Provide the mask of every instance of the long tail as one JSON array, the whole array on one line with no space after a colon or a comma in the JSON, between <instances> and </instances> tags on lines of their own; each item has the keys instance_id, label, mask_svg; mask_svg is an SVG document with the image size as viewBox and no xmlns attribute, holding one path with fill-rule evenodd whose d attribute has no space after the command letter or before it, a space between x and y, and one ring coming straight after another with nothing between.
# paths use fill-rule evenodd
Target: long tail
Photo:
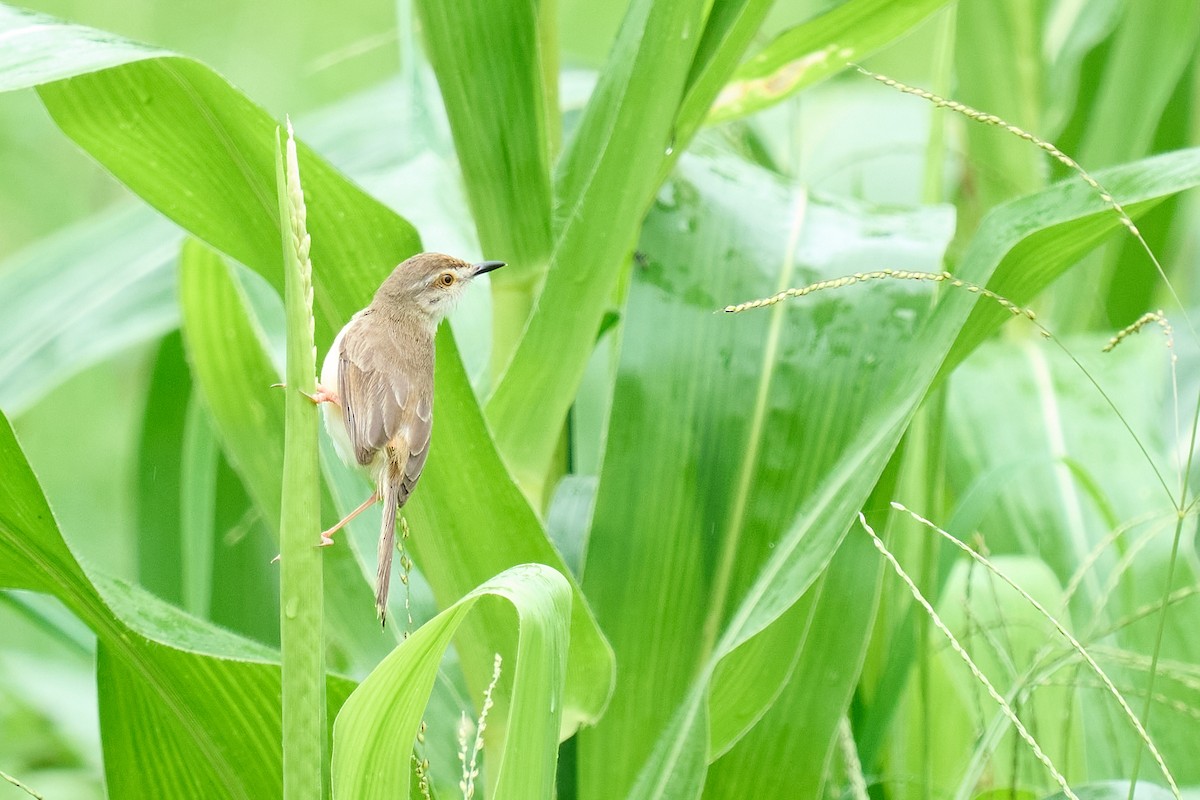
<instances>
[{"instance_id":1,"label":"long tail","mask_svg":"<svg viewBox=\"0 0 1200 800\"><path fill-rule=\"evenodd\" d=\"M391 573L391 565L394 551L395 529L397 514L400 503L402 473L389 464L385 471L383 478L382 497L383 503L382 524L378 547L378 569L376 583L376 610L382 625L386 625L386 615Z\"/></svg>"}]
</instances>

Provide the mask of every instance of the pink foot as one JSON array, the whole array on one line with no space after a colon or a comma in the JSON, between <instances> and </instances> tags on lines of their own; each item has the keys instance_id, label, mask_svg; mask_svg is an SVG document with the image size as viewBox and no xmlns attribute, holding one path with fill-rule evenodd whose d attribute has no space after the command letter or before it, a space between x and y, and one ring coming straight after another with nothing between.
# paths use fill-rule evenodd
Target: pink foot
<instances>
[{"instance_id":1,"label":"pink foot","mask_svg":"<svg viewBox=\"0 0 1200 800\"><path fill-rule=\"evenodd\" d=\"M311 394L304 393L314 404L318 404L328 402L340 405L340 399L336 391L329 389L318 383L315 391Z\"/></svg>"},{"instance_id":2,"label":"pink foot","mask_svg":"<svg viewBox=\"0 0 1200 800\"><path fill-rule=\"evenodd\" d=\"M317 382L315 390L312 394L301 392L304 396L309 398L315 404L319 404L325 402L329 402L340 405L340 399L336 391L329 389ZM275 383L269 388L287 388L287 383Z\"/></svg>"}]
</instances>

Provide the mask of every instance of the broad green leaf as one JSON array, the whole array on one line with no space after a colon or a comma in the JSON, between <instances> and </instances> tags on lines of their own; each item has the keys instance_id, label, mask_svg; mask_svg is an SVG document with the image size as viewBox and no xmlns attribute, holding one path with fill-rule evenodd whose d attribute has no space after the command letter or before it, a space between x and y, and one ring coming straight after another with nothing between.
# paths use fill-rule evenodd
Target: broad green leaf
<instances>
[{"instance_id":1,"label":"broad green leaf","mask_svg":"<svg viewBox=\"0 0 1200 800\"><path fill-rule=\"evenodd\" d=\"M1102 46L1098 53L1104 53L1103 43L1119 25L1127 4L1124 0L1094 0L1086 4L1056 7L1048 18L1044 30L1042 56L1047 64L1046 77L1048 81L1044 93L1046 104L1044 121L1047 126L1040 133L1063 144L1070 144L1069 133L1064 127L1070 117L1082 111L1098 76L1092 69L1080 69L1086 58L1097 55L1097 45Z\"/></svg>"},{"instance_id":2,"label":"broad green leaf","mask_svg":"<svg viewBox=\"0 0 1200 800\"><path fill-rule=\"evenodd\" d=\"M546 499L545 474L603 318L636 239L638 225L658 185L661 166L675 148L687 143L675 140L673 127L709 5L699 0L671 3L634 0L628 9L612 54L555 172L556 227L551 267L536 308L502 377L486 407L501 452L517 480L540 507Z\"/></svg>"},{"instance_id":3,"label":"broad green leaf","mask_svg":"<svg viewBox=\"0 0 1200 800\"><path fill-rule=\"evenodd\" d=\"M126 40L88 27L63 23L33 12L7 6L0 7L0 91L9 91L34 87L57 80L108 68L139 60L169 55L166 51Z\"/></svg>"},{"instance_id":4,"label":"broad green leaf","mask_svg":"<svg viewBox=\"0 0 1200 800\"><path fill-rule=\"evenodd\" d=\"M453 134L471 209L485 256L511 262L491 280L497 307L504 309L506 293L527 295L520 317L498 320L499 327L510 327L513 340L521 330L535 286L545 272L551 245L551 164L553 144L558 141L557 96L557 58L552 1L510 0L485 4L423 0L416 3L430 61L436 73Z\"/></svg>"},{"instance_id":5,"label":"broad green leaf","mask_svg":"<svg viewBox=\"0 0 1200 800\"><path fill-rule=\"evenodd\" d=\"M562 720L564 737L583 723L593 723L599 716L612 690L614 657L578 585L545 534L538 519L515 482L508 477L457 354L453 338L445 328L437 336L438 362L436 410L438 417L421 486L404 511L412 526L411 547L441 606L447 606L475 587L467 585L476 575L499 572L511 566L513 561L545 564L567 576L575 592L571 608L570 654ZM490 664L491 653L507 640L503 631L483 613L469 617L457 647L465 663ZM468 672L469 683L476 691L479 676Z\"/></svg>"},{"instance_id":6,"label":"broad green leaf","mask_svg":"<svg viewBox=\"0 0 1200 800\"><path fill-rule=\"evenodd\" d=\"M732 2L714 3L709 15L689 73L685 96L679 110L674 129L674 136L682 143L690 142L697 129L704 121L730 75L741 60L753 37L759 34L759 29L773 4L767 0L736 0ZM660 177L664 178L679 156L677 152L664 162L664 169Z\"/></svg>"},{"instance_id":7,"label":"broad green leaf","mask_svg":"<svg viewBox=\"0 0 1200 800\"><path fill-rule=\"evenodd\" d=\"M834 732L846 712L856 685L874 617L883 564L868 538L850 534L819 581L792 610L803 610L808 618L794 671L757 724L711 767L703 796L717 799L739 795L766 797L821 797L826 769L836 744ZM714 726L729 712L714 712ZM802 722L806 735L795 735L796 725ZM752 675L741 682L753 685ZM713 696L714 707L721 699ZM721 740L735 740L727 734Z\"/></svg>"},{"instance_id":8,"label":"broad green leaf","mask_svg":"<svg viewBox=\"0 0 1200 800\"><path fill-rule=\"evenodd\" d=\"M8 555L0 561L0 587L27 589L56 596L94 631L110 625L103 602L59 533L51 511L36 479L23 454L6 417L0 414L0 462L5 465L4 481L0 481L0 535Z\"/></svg>"},{"instance_id":9,"label":"broad green leaf","mask_svg":"<svg viewBox=\"0 0 1200 800\"><path fill-rule=\"evenodd\" d=\"M455 634L480 599L491 595L509 602L517 612L518 630L515 649L501 652L501 680L511 685L507 725L496 725L494 709L486 722L488 732L497 727L521 732L519 736L510 736L499 745L489 736L484 754L496 771L495 788L489 795L498 799L552 797L567 664L571 587L555 569L533 564L511 568L472 591L413 633L364 680L343 706L334 726L333 782L335 797L408 797L411 754L440 661Z\"/></svg>"},{"instance_id":10,"label":"broad green leaf","mask_svg":"<svg viewBox=\"0 0 1200 800\"><path fill-rule=\"evenodd\" d=\"M163 339L154 363L139 444L137 496L139 526L137 540L139 584L191 613L269 645L278 645L277 568L268 563L278 549L261 514L246 495L245 489L223 454L200 393L194 388L185 359L181 336L176 332ZM255 603L243 602L244 597L261 598Z\"/></svg>"},{"instance_id":11,"label":"broad green leaf","mask_svg":"<svg viewBox=\"0 0 1200 800\"><path fill-rule=\"evenodd\" d=\"M1113 232L1128 236L1115 212L1104 204L1094 191L1076 178L1069 178L1040 193L1017 200L989 214L989 224L981 226L964 258L964 266L992 251L1006 253L988 283L988 288L1019 305L1029 303L1035 296ZM1200 185L1200 148L1175 151L1097 172L1094 177L1111 192L1135 219L1169 196ZM943 371L943 376L1012 314L994 303L978 303L954 345Z\"/></svg>"},{"instance_id":12,"label":"broad green leaf","mask_svg":"<svg viewBox=\"0 0 1200 800\"><path fill-rule=\"evenodd\" d=\"M585 575L593 602L623 665L645 679L620 687L601 726L583 734L583 746L623 764L648 756L646 770L684 768L668 732L646 753L646 736L633 743L611 733L632 709L658 708L658 725L694 714L663 708L663 702L707 702L705 693L687 688L696 673L632 667L648 657L633 632L633 614L641 630L658 610L671 622L658 639L667 651L705 658L694 636L708 618L702 604L722 597L709 572L735 515L713 502L731 503L729 486L747 485L762 493L774 481L794 481L790 503L745 507L753 520L744 530L779 532L754 537L740 538L728 609L718 609L724 630L698 681L721 675L724 659L737 659L740 647L776 621L814 581L839 544L854 511L863 502L968 315L972 300L960 291L943 291L934 308L907 305L922 295L892 282L836 292L759 312L757 322L733 318L726 336L747 337L739 346L709 343L697 332L712 324L713 293L728 294L737 271L725 266L706 281L685 279L680 267L659 270L655 261L676 257L691 265L726 259L757 265L788 262L779 256L746 258L724 241L704 241L714 226L701 223L712 203L695 203L696 189L676 190L670 203L682 205L673 225L696 229L702 253L658 255L648 239L642 245L653 261L634 284L627 325L652 324L654 334L626 335L625 365L618 377L618 394ZM1082 246L1072 235L1096 214L1097 199L1067 184L994 211L974 241L959 271L971 281L1043 268L1041 259L1025 261L1034 241L1078 253ZM759 364L773 365L763 420L771 420L752 481L739 485L730 465L704 454L748 453L747 444L720 446L698 434L718 430L734 439L746 436L746 418L727 414L721 426L693 426L698 403L755 408L756 369ZM727 299L737 301L830 275L827 259L815 259L821 271L759 277L759 289ZM1160 173L1127 202L1179 190L1189 183L1180 174ZM705 377L702 396L673 390L662 376L676 373ZM745 236L763 236L777 248L784 234L770 231L769 214L759 211ZM674 495L646 488L646 475L682 476ZM673 353L663 332L679 331L683 371L662 366ZM670 597L623 596L624 589L662 584L671 586ZM677 411L681 430L646 412L665 403ZM803 456L770 456L772 446L803 440ZM893 251L874 256L873 268L904 268ZM674 466L645 471L644 459L670 452ZM636 507L635 497L654 498L654 508L637 511L636 522L621 520ZM747 179L713 193L730 203ZM653 382L635 382L625 375L630 368L655 375ZM625 473L637 476L637 492L616 488ZM654 558L637 554L646 537L656 541ZM723 398L713 379L728 373L729 399ZM622 453L638 452L639 464L618 468ZM690 785L693 777L679 773L662 785ZM821 230L818 219L803 219L807 236ZM654 537L617 534L632 527L657 533ZM716 490L687 489L699 480L713 480ZM774 199L769 208L795 208L795 201ZM671 570L669 583L652 577L658 567ZM710 754L722 752L729 743L710 739ZM654 342L653 351L629 361L645 342ZM695 532L715 530L719 537L698 541ZM769 333L770 315L779 315L779 332ZM1152 161L1126 168L1154 173ZM637 429L638 419L655 420L648 431ZM789 386L797 386L786 400L773 398ZM660 223L652 215L647 224L647 238ZM669 314L671 298L676 298L678 320ZM783 412L797 419L781 428ZM716 359L710 366L696 366L699 358ZM757 201L770 196L760 185ZM842 298L855 291L854 306Z\"/></svg>"},{"instance_id":13,"label":"broad green leaf","mask_svg":"<svg viewBox=\"0 0 1200 800\"><path fill-rule=\"evenodd\" d=\"M849 62L857 61L893 42L946 4L948 0L848 0L808 21L784 31L765 47L738 67L709 112L707 122L712 124L748 115L779 102L792 94L842 71Z\"/></svg>"},{"instance_id":14,"label":"broad green leaf","mask_svg":"<svg viewBox=\"0 0 1200 800\"><path fill-rule=\"evenodd\" d=\"M727 646L736 655L720 668L714 703L692 688L729 621L765 565L795 533L788 534L801 504L814 492L870 491L879 473L854 473L852 490L823 488L855 447L856 428L889 412L878 401L911 366L896 370L927 312L928 300L912 285L885 284L815 297L813 311L794 303L737 315L715 313L725 305L828 277L878 268L936 269L950 232L948 215L937 211L902 213L825 202L728 156L685 156L648 217L639 247L649 262L636 270L625 315L622 354L584 575L585 586L625 674L600 725L581 733L581 797L625 797L639 771L646 786L653 763L671 768L663 749L673 746L663 729L687 696L707 705L709 756L699 766L725 751L761 715L783 686L802 646L809 613L784 613L779 626L757 641L749 634ZM798 575L781 577L769 593L782 600L755 633L789 609L827 563L848 524L849 515L810 535L793 557ZM670 786L692 785L694 777L670 772ZM823 757L827 742L814 740Z\"/></svg>"},{"instance_id":15,"label":"broad green leaf","mask_svg":"<svg viewBox=\"0 0 1200 800\"><path fill-rule=\"evenodd\" d=\"M193 798L199 796L250 798L282 796L280 673L276 654L240 640L219 629L207 627L134 588L108 582L102 585L115 613L130 623L131 630L118 637L101 637L97 666L107 785L114 796ZM329 720L354 687L349 681L328 678ZM161 643L168 636L172 645Z\"/></svg>"},{"instance_id":16,"label":"broad green leaf","mask_svg":"<svg viewBox=\"0 0 1200 800\"><path fill-rule=\"evenodd\" d=\"M251 798L279 796L281 788L279 669L271 650L194 619L137 588L105 578L93 584L62 539L47 503L5 417L0 414L0 459L5 465L5 480L0 483L0 543L9 555L0 562L0 588L27 588L56 596L94 631L99 640L98 678L107 785L114 795L177 798L204 796ZM347 681L329 678L329 697L335 711L350 691Z\"/></svg>"},{"instance_id":17,"label":"broad green leaf","mask_svg":"<svg viewBox=\"0 0 1200 800\"><path fill-rule=\"evenodd\" d=\"M23 88L39 77L38 92L57 125L109 171L155 208L200 238L263 274L281 291L282 277L278 254L278 212L274 199L273 135L278 122L203 64L159 51L146 52L146 48L111 35L0 5L0 36L21 42L23 58L33 61L55 61L60 53L78 48L87 58L60 61L53 72L32 72L0 89ZM348 314L365 304L369 292L392 267L419 248L418 238L408 223L350 183L302 144L299 153L311 218L314 262L338 263L338 272L317 275L315 291L318 341L328 342ZM344 225L352 208L356 225Z\"/></svg>"},{"instance_id":18,"label":"broad green leaf","mask_svg":"<svg viewBox=\"0 0 1200 800\"><path fill-rule=\"evenodd\" d=\"M280 378L263 349L264 335L243 310L248 302L221 256L193 239L186 241L180 263L179 294L183 317L183 334L194 379L213 418L224 449L272 531L278 531L283 450L282 435L263 438L264 429L283 431L284 392L271 388Z\"/></svg>"},{"instance_id":19,"label":"broad green leaf","mask_svg":"<svg viewBox=\"0 0 1200 800\"><path fill-rule=\"evenodd\" d=\"M220 464L220 449L206 410L197 392L190 392L180 446L180 466L179 481L184 490L180 493L177 520L179 525L178 534L181 546L175 560L182 566L181 586L184 609L201 619L209 616L211 600L213 555L218 477ZM154 412L161 413L161 409L155 407Z\"/></svg>"},{"instance_id":20,"label":"broad green leaf","mask_svg":"<svg viewBox=\"0 0 1200 800\"><path fill-rule=\"evenodd\" d=\"M165 58L135 63L42 86L39 93L58 126L139 196L196 236L264 275L277 289L283 288L277 240L278 212L274 202L273 135L277 123L205 66L182 58ZM320 341L330 341L342 319L364 304L372 287L397 263L420 247L416 234L405 221L348 182L303 145L299 152L310 213L314 263L338 266L316 274L314 299ZM353 212L355 225L343 224Z\"/></svg>"},{"instance_id":21,"label":"broad green leaf","mask_svg":"<svg viewBox=\"0 0 1200 800\"><path fill-rule=\"evenodd\" d=\"M1127 4L1120 15L1102 71L1082 76L1096 93L1076 110L1082 132L1072 155L1090 171L1143 157L1166 148L1196 144L1184 104L1176 100L1189 90L1181 86L1193 64L1200 32L1200 4L1174 0L1157 6L1155 14L1144 14L1136 4ZM1067 303L1054 316L1077 330L1108 326L1110 320L1123 322L1134 319L1166 295L1143 248L1130 237L1119 241L1092 256L1087 268L1068 277L1055 296L1070 297L1082 291L1107 293L1106 302L1089 304ZM1164 215L1149 215L1141 231L1160 259L1170 260L1170 238L1165 225L1154 224ZM1146 52L1154 52L1155 58L1145 58Z\"/></svg>"},{"instance_id":22,"label":"broad green leaf","mask_svg":"<svg viewBox=\"0 0 1200 800\"><path fill-rule=\"evenodd\" d=\"M817 559L829 540L816 534L845 529L836 520L850 513L845 492L848 485L858 486L864 471L873 478L877 473L865 464L879 463L876 448L891 450L896 440L885 446L889 429L897 438L905 423L893 414L898 404L912 409L935 378L928 370L945 356L951 341L967 320L950 291L942 297L921 328L912 352L921 354L917 363L908 362L915 374L901 379L891 402L880 392L873 396L891 410L857 422L861 427L857 435L871 443L847 445L840 460L825 478L815 497L806 501L796 523L773 552L735 615L717 652L721 653L761 628L762 622L782 609L789 593L780 591L785 585L804 587L804 581L819 565ZM1025 261L1028 243L1038 238L1049 239L1051 231L1068 240L1072 231L1068 220L1085 226L1094 212L1094 196L1073 193L1069 184L1057 186L1035 196L1000 207L988 216L964 257L960 272L971 280L985 279L990 274L1019 274L1021 268L1040 267L1039 260ZM1140 185L1141 196L1120 196L1128 204L1150 195L1174 193L1189 184L1177 174L1168 172ZM1152 159L1127 168L1132 171L1141 166L1154 175ZM803 553L792 549L804 541ZM1032 208L1047 210L1042 214L1031 213ZM817 528L805 531L806 526L814 524Z\"/></svg>"},{"instance_id":23,"label":"broad green leaf","mask_svg":"<svg viewBox=\"0 0 1200 800\"><path fill-rule=\"evenodd\" d=\"M502 258L510 266L488 276L491 289L491 336L487 385L494 383L518 342L549 264L553 229L551 165L561 142L557 97L557 35L554 2L506 1L492 4L417 2L429 59L438 80L481 250L489 258Z\"/></svg>"}]
</instances>

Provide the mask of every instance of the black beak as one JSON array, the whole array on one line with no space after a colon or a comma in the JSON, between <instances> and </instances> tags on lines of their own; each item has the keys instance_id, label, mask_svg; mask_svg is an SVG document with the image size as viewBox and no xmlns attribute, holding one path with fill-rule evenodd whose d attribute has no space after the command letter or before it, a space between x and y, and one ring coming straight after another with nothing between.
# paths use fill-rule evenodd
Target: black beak
<instances>
[{"instance_id":1,"label":"black beak","mask_svg":"<svg viewBox=\"0 0 1200 800\"><path fill-rule=\"evenodd\" d=\"M499 261L487 261L475 264L474 265L475 270L474 274L475 276L492 271L501 267L505 266L505 262Z\"/></svg>"}]
</instances>

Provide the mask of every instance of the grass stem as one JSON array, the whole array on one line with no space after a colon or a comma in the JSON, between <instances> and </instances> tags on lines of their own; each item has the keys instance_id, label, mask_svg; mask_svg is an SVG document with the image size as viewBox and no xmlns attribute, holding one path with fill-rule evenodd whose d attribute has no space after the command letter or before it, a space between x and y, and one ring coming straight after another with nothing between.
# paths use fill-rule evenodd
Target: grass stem
<instances>
[{"instance_id":1,"label":"grass stem","mask_svg":"<svg viewBox=\"0 0 1200 800\"><path fill-rule=\"evenodd\" d=\"M296 148L289 121L285 161L277 149L277 176L285 273L285 307L287 330L285 448L282 491L280 609L282 664L283 783L285 800L319 800L327 794L330 752L327 743L323 625L323 583L321 551L315 546L319 537L318 431L316 406L305 396L315 391L315 362L311 266Z\"/></svg>"}]
</instances>

